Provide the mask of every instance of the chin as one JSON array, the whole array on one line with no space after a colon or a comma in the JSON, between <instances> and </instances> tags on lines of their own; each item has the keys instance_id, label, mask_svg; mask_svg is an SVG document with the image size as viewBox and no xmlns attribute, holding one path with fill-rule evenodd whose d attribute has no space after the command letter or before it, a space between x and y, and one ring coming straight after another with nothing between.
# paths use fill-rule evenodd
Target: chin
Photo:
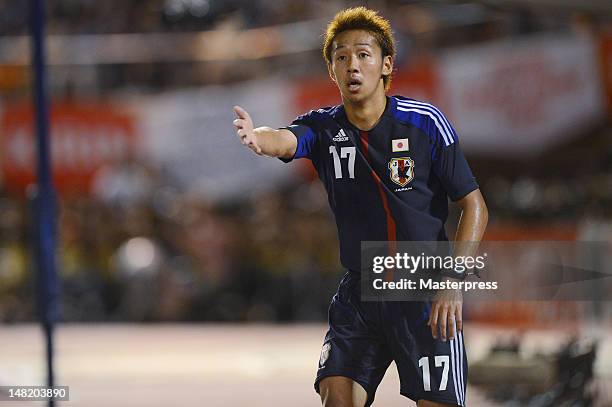
<instances>
[{"instance_id":1,"label":"chin","mask_svg":"<svg viewBox=\"0 0 612 407\"><path fill-rule=\"evenodd\" d=\"M355 93L348 93L348 92L342 94L343 100L348 101L355 103L361 102L366 99L367 99L367 95L363 92Z\"/></svg>"}]
</instances>

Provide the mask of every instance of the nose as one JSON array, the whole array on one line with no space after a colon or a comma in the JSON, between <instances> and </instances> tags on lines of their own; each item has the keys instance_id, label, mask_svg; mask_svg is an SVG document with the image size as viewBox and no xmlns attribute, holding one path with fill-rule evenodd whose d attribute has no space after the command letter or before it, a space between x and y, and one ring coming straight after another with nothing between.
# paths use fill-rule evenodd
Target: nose
<instances>
[{"instance_id":1,"label":"nose","mask_svg":"<svg viewBox=\"0 0 612 407\"><path fill-rule=\"evenodd\" d=\"M347 68L348 72L358 72L358 58L352 55L350 56L349 57L349 62L348 60Z\"/></svg>"}]
</instances>

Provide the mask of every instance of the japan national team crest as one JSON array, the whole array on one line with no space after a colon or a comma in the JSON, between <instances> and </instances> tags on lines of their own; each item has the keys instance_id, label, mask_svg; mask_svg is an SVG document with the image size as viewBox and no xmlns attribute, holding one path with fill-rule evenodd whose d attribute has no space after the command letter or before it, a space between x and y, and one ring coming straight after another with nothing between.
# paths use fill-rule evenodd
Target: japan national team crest
<instances>
[{"instance_id":1,"label":"japan national team crest","mask_svg":"<svg viewBox=\"0 0 612 407\"><path fill-rule=\"evenodd\" d=\"M388 165L390 172L390 177L393 182L403 187L407 185L414 177L414 162L411 158L407 157L402 157L398 158L392 158Z\"/></svg>"}]
</instances>

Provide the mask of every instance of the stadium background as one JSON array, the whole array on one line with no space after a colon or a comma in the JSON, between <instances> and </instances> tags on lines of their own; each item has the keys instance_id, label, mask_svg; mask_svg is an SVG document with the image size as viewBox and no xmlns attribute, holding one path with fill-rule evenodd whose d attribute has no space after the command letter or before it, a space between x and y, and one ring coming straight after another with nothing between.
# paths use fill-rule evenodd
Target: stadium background
<instances>
[{"instance_id":1,"label":"stadium background","mask_svg":"<svg viewBox=\"0 0 612 407\"><path fill-rule=\"evenodd\" d=\"M310 389L328 305L340 276L335 228L324 191L308 163L283 164L273 159L261 159L240 146L233 134L231 106L239 104L251 112L256 124L282 126L307 109L340 103L338 94L328 79L319 47L325 23L342 7L363 3L346 1L268 1L162 0L118 1L53 0L48 2L48 50L52 153L55 184L59 193L57 262L61 277L63 322L58 331L58 380L73 387L74 405L94 405L94 400L130 405L166 405L172 399L195 405L195 392L206 392L206 405L278 405L283 396L296 405L313 405L317 399ZM390 18L399 44L392 92L438 104L454 125L489 206L488 240L575 240L612 242L612 126L612 7L603 2L504 1L500 2L398 1L363 2ZM22 2L0 0L0 322L0 384L36 384L44 382L42 339L37 337L31 237L32 217L28 203L35 167L28 32L28 6ZM471 356L482 358L497 339L520 333L535 350L551 352L572 335L601 340L596 368L603 401L612 376L611 305L602 297L593 302L469 304L465 314L473 331ZM392 377L380 397L382 405L398 405ZM474 404L493 405L475 390Z\"/></svg>"}]
</instances>

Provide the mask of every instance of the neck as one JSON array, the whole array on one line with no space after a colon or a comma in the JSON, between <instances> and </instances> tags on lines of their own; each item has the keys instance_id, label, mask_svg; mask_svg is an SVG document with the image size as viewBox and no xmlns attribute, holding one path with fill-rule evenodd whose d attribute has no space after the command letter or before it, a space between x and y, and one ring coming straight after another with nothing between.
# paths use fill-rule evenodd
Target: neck
<instances>
[{"instance_id":1,"label":"neck","mask_svg":"<svg viewBox=\"0 0 612 407\"><path fill-rule=\"evenodd\" d=\"M365 131L371 130L379 121L386 107L386 97L384 91L376 92L375 96L371 97L364 101L358 102L353 102L346 100L343 101L348 120L359 129Z\"/></svg>"}]
</instances>

